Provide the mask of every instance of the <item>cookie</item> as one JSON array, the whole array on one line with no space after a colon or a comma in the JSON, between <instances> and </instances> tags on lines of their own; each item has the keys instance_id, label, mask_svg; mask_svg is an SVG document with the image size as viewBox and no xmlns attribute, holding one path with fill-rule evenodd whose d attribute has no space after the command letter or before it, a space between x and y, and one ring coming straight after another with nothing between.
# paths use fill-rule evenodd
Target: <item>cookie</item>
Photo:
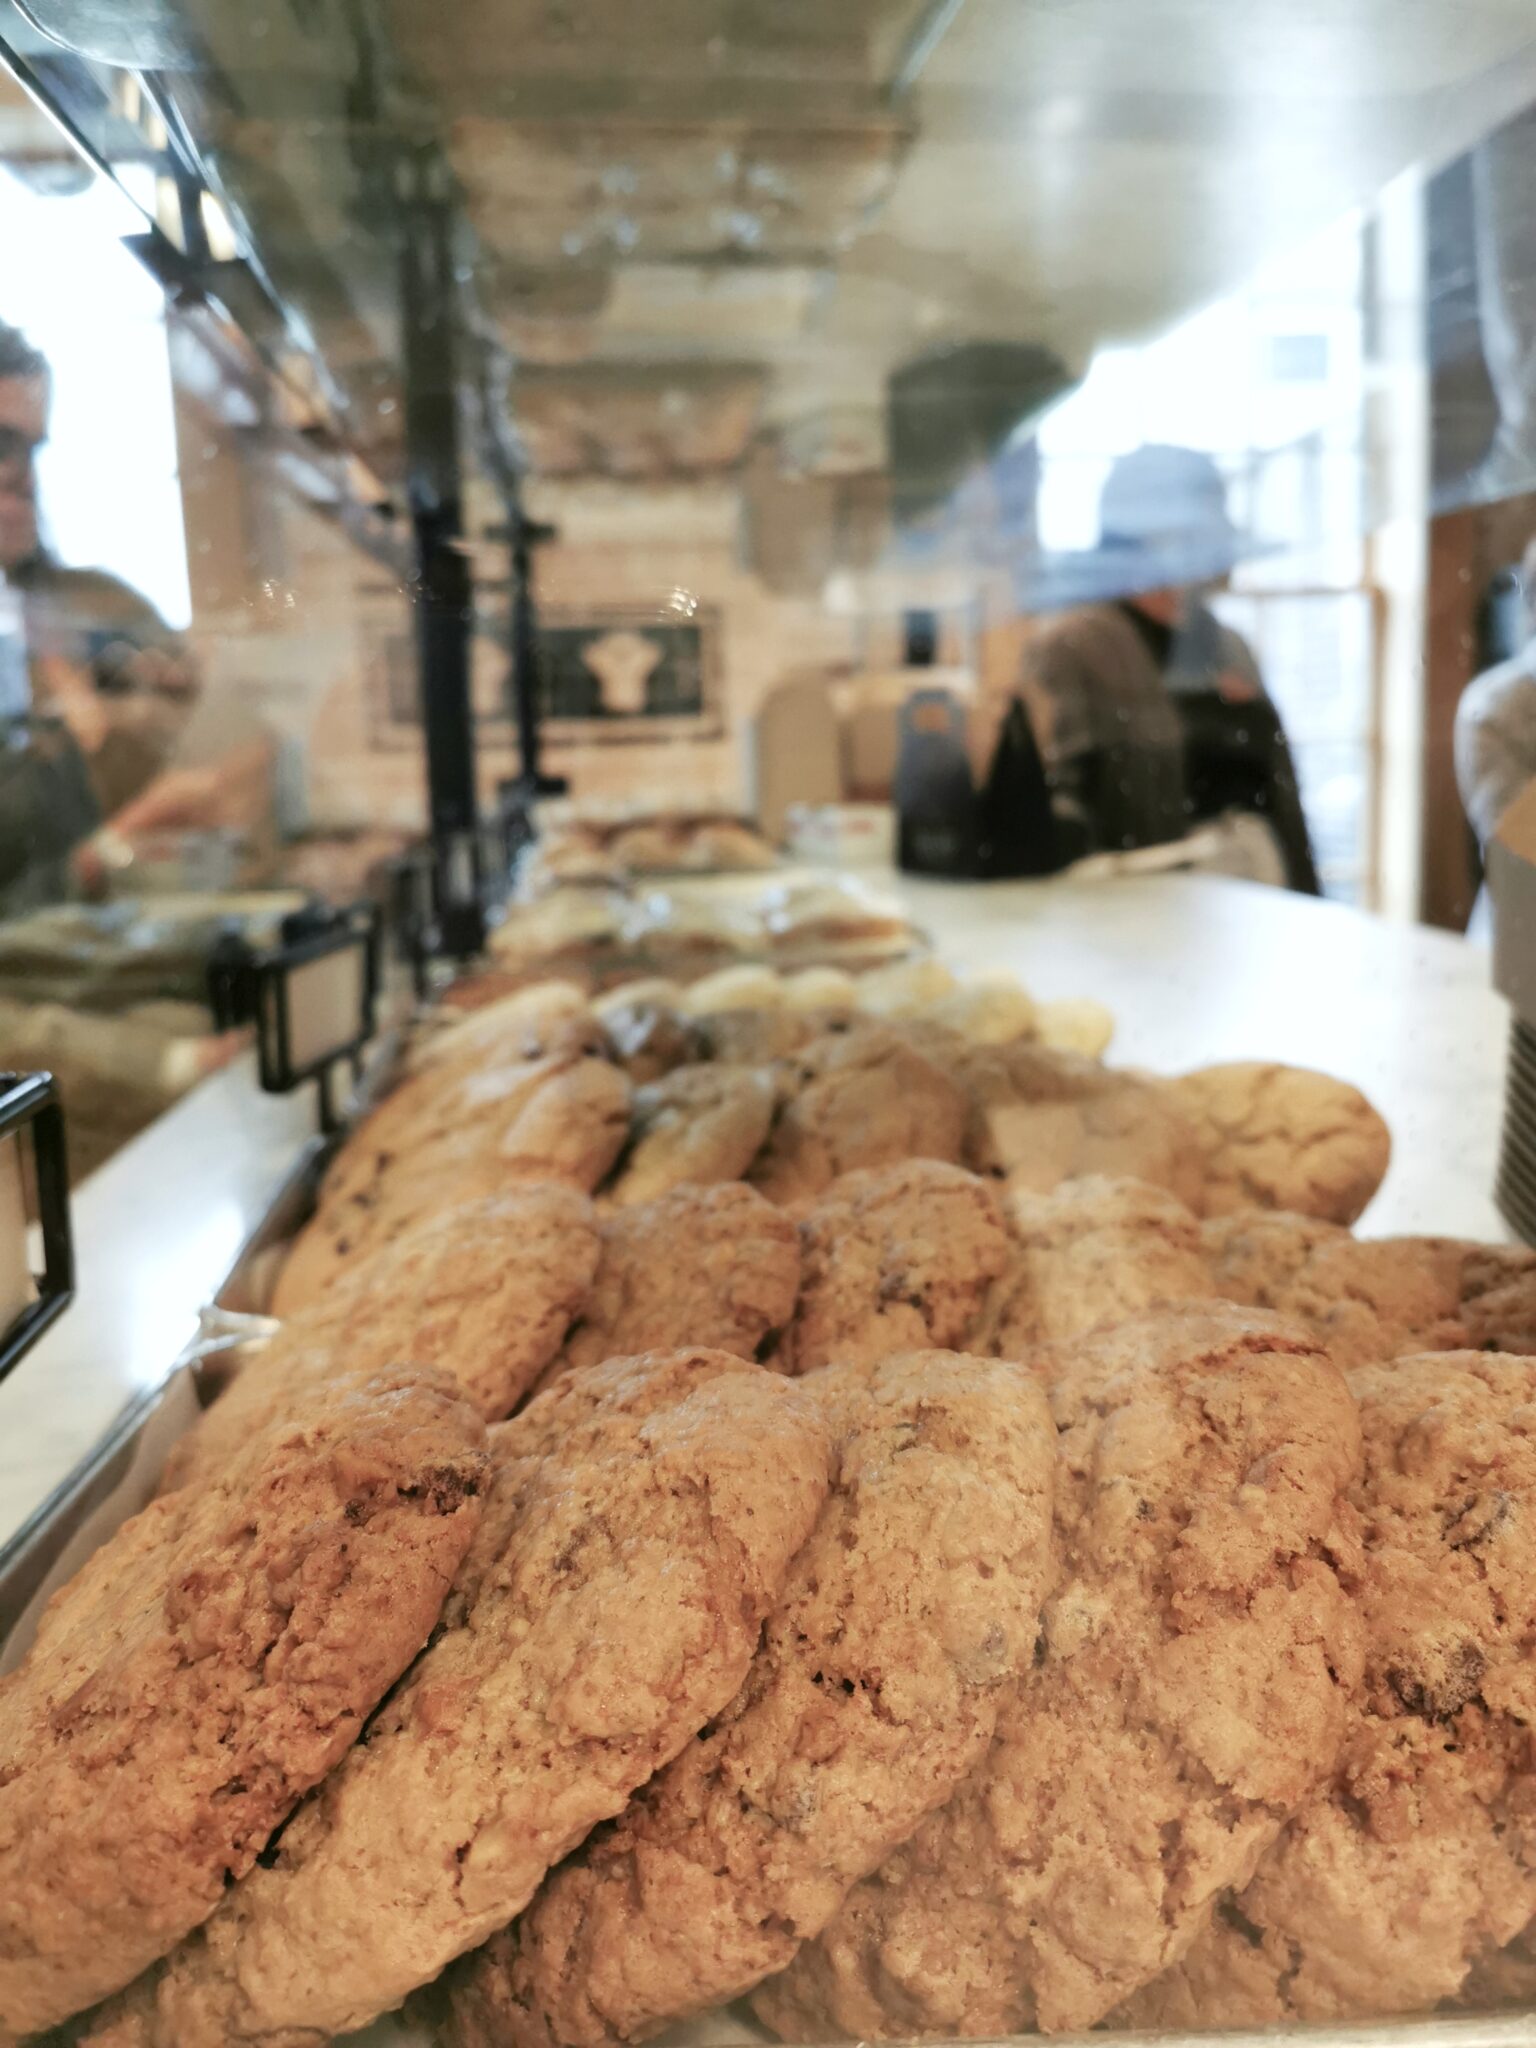
<instances>
[{"instance_id":1,"label":"cookie","mask_svg":"<svg viewBox=\"0 0 1536 2048\"><path fill-rule=\"evenodd\" d=\"M401 1080L342 1144L327 1176L327 1187L374 1179L380 1163L409 1156L420 1162L447 1144L462 1143L494 1151L501 1133L550 1076L586 1058L602 1058L609 1048L602 1028L590 1014L557 1014L541 1023L531 1022L495 1047L476 1043L472 1033L498 1005L470 1012L460 1027L472 1037L456 1056L439 1058Z\"/></svg>"},{"instance_id":2,"label":"cookie","mask_svg":"<svg viewBox=\"0 0 1536 2048\"><path fill-rule=\"evenodd\" d=\"M1358 1627L1335 1566L1336 1522L1360 1455L1357 1413L1342 1377L1313 1343L1273 1319L1218 1304L1149 1315L1039 1354L1059 1439L1055 1521L1061 1578L1044 1611L1039 1661L1002 1710L991 1752L949 1803L850 1898L822 1935L754 1996L757 2013L787 2040L941 2034L997 2038L1023 2031L1088 2028L1176 1959L1202 1929L1211 1900L1242 1877L1333 1766L1358 1672Z\"/></svg>"},{"instance_id":3,"label":"cookie","mask_svg":"<svg viewBox=\"0 0 1536 2048\"><path fill-rule=\"evenodd\" d=\"M1247 1209L1283 1210L1345 1224L1354 1222L1379 1187L1387 1169L1391 1148L1388 1128L1360 1090L1327 1075L1272 1063L1244 1062L1209 1067L1164 1084L1171 1100L1196 1128L1204 1161L1203 1214L1214 1215Z\"/></svg>"},{"instance_id":4,"label":"cookie","mask_svg":"<svg viewBox=\"0 0 1536 2048\"><path fill-rule=\"evenodd\" d=\"M773 968L762 965L736 965L703 976L679 993L677 1006L686 1016L700 1017L747 1010L766 1010L780 1007L784 1000L782 982Z\"/></svg>"},{"instance_id":5,"label":"cookie","mask_svg":"<svg viewBox=\"0 0 1536 2048\"><path fill-rule=\"evenodd\" d=\"M313 1398L326 1383L346 1374L330 1342L305 1341L302 1317L295 1320L242 1364L234 1378L173 1445L157 1480L158 1494L213 1481L243 1455L253 1435L277 1426Z\"/></svg>"},{"instance_id":6,"label":"cookie","mask_svg":"<svg viewBox=\"0 0 1536 2048\"><path fill-rule=\"evenodd\" d=\"M769 869L778 866L778 857L772 846L757 832L747 826L729 821L701 824L692 833L688 849L688 866L706 871L737 872Z\"/></svg>"},{"instance_id":7,"label":"cookie","mask_svg":"<svg viewBox=\"0 0 1536 2048\"><path fill-rule=\"evenodd\" d=\"M509 1177L561 1181L590 1193L606 1178L628 1139L632 1106L632 1088L626 1076L605 1058L585 1057L549 1075L502 1131L496 1147L496 1160Z\"/></svg>"},{"instance_id":8,"label":"cookie","mask_svg":"<svg viewBox=\"0 0 1536 2048\"><path fill-rule=\"evenodd\" d=\"M1204 1254L1199 1223L1172 1194L1143 1182L1094 1176L1066 1182L1046 1196L1013 1189L1003 1205L1014 1245L1007 1276L993 1293L985 1322L975 1335L976 1347L998 1357L1021 1359L1039 1342L1066 1339L1162 1305L1211 1298L1216 1292Z\"/></svg>"},{"instance_id":9,"label":"cookie","mask_svg":"<svg viewBox=\"0 0 1536 2048\"><path fill-rule=\"evenodd\" d=\"M839 1015L814 1008L777 1006L768 1009L752 1008L716 1012L696 1019L704 1048L704 1057L726 1064L759 1066L790 1059L823 1035Z\"/></svg>"},{"instance_id":10,"label":"cookie","mask_svg":"<svg viewBox=\"0 0 1536 2048\"><path fill-rule=\"evenodd\" d=\"M996 1195L988 1184L959 1168L930 1160L853 1172L834 1182L801 1222L802 1270L800 1298L780 1351L782 1368L796 1374L845 1360L875 1361L901 1351L961 1346L981 1311L990 1286L1006 1268L1011 1250Z\"/></svg>"},{"instance_id":11,"label":"cookie","mask_svg":"<svg viewBox=\"0 0 1536 2048\"><path fill-rule=\"evenodd\" d=\"M1506 1946L1477 1958L1469 1971L1455 2003L1474 2010L1530 2005L1536 1998L1536 1921Z\"/></svg>"},{"instance_id":12,"label":"cookie","mask_svg":"<svg viewBox=\"0 0 1536 2048\"><path fill-rule=\"evenodd\" d=\"M305 1338L329 1339L349 1367L371 1367L396 1357L433 1367L455 1380L486 1420L500 1420L518 1405L559 1350L571 1323L584 1306L596 1276L601 1245L597 1218L587 1197L559 1182L523 1185L425 1222L386 1247L303 1319Z\"/></svg>"},{"instance_id":13,"label":"cookie","mask_svg":"<svg viewBox=\"0 0 1536 2048\"><path fill-rule=\"evenodd\" d=\"M325 1293L351 1264L397 1239L404 1231L454 1205L501 1192L517 1181L562 1181L589 1193L610 1170L628 1136L631 1088L621 1071L604 1059L556 1053L453 1076L445 1087L436 1075L419 1075L386 1101L343 1145L326 1177L315 1215L304 1228L277 1278L271 1308L280 1317L291 1315ZM416 1084L434 1083L424 1101Z\"/></svg>"},{"instance_id":14,"label":"cookie","mask_svg":"<svg viewBox=\"0 0 1536 2048\"><path fill-rule=\"evenodd\" d=\"M774 1081L768 1069L709 1065L684 1067L635 1091L631 1148L610 1189L611 1198L619 1207L649 1201L684 1183L703 1185L736 1180L744 1175L768 1136L775 1105Z\"/></svg>"},{"instance_id":15,"label":"cookie","mask_svg":"<svg viewBox=\"0 0 1536 2048\"><path fill-rule=\"evenodd\" d=\"M995 975L974 979L930 1005L926 1013L933 1022L978 1045L1000 1045L1035 1036L1037 1007L1027 992L1012 976Z\"/></svg>"},{"instance_id":16,"label":"cookie","mask_svg":"<svg viewBox=\"0 0 1536 2048\"><path fill-rule=\"evenodd\" d=\"M919 1014L956 993L959 987L956 977L941 961L929 956L873 968L856 976L856 1000L859 1010L867 1015L894 1018Z\"/></svg>"},{"instance_id":17,"label":"cookie","mask_svg":"<svg viewBox=\"0 0 1536 2048\"><path fill-rule=\"evenodd\" d=\"M685 865L686 836L678 827L666 824L647 824L628 827L614 834L608 845L607 852L612 861L622 869L634 872L671 870Z\"/></svg>"},{"instance_id":18,"label":"cookie","mask_svg":"<svg viewBox=\"0 0 1536 2048\"><path fill-rule=\"evenodd\" d=\"M522 1910L543 1875L731 1701L746 1677L763 1619L776 1603L795 1555L814 1526L828 1487L830 1442L812 1407L787 1380L725 1354L695 1351L614 1362L597 1370L582 1405L567 1394L563 1427L550 1438L539 1402L491 1434L496 1473L481 1539L469 1556L469 1593L451 1604L440 1631L327 1783L293 1818L270 1859L231 1891L219 1912L101 2025L99 2039L211 2048L235 2041L317 2045L388 2010Z\"/></svg>"},{"instance_id":19,"label":"cookie","mask_svg":"<svg viewBox=\"0 0 1536 2048\"><path fill-rule=\"evenodd\" d=\"M743 1689L720 1716L547 1882L519 1924L452 1972L452 2038L467 2048L498 2043L576 2048L644 2038L666 2022L735 1998L791 1959L799 1942L818 1933L846 1893L936 1808L987 1749L1004 1684L1029 1666L1048 1577L1055 1432L1040 1388L1012 1368L940 1352L892 1358L869 1373L835 1366L802 1382L805 1392L825 1398L840 1442L835 1486L769 1623Z\"/></svg>"},{"instance_id":20,"label":"cookie","mask_svg":"<svg viewBox=\"0 0 1536 2048\"><path fill-rule=\"evenodd\" d=\"M590 1000L593 1013L606 1026L610 1020L633 1008L643 1006L675 1007L680 985L663 977L646 976L621 982Z\"/></svg>"},{"instance_id":21,"label":"cookie","mask_svg":"<svg viewBox=\"0 0 1536 2048\"><path fill-rule=\"evenodd\" d=\"M1488 1966L1536 1913L1536 1798L1532 1728L1536 1721L1536 1362L1503 1356L1460 1354L1409 1358L1351 1375L1363 1418L1364 1470L1352 1497L1362 1519L1363 1549L1356 1594L1365 1630L1365 1687L1336 1774L1296 1816L1180 1966L1142 1994L1124 2017L1135 2025L1252 2025L1275 2020L1320 2020L1421 2010L1460 1993L1475 1962Z\"/></svg>"},{"instance_id":22,"label":"cookie","mask_svg":"<svg viewBox=\"0 0 1536 2048\"><path fill-rule=\"evenodd\" d=\"M280 1417L298 1388L317 1382L333 1370L379 1370L401 1360L435 1369L452 1378L487 1421L509 1414L556 1356L596 1277L601 1241L596 1217L587 1198L564 1186L539 1183L462 1206L417 1226L348 1271L326 1294L291 1318L173 1448L161 1479L162 1489L218 1469L240 1448L250 1430Z\"/></svg>"},{"instance_id":23,"label":"cookie","mask_svg":"<svg viewBox=\"0 0 1536 2048\"><path fill-rule=\"evenodd\" d=\"M752 1181L772 1200L785 1204L813 1200L845 1172L918 1158L959 1162L965 1123L965 1100L952 1081L894 1030L874 1025L847 1032L831 1032L813 1041L783 1065L782 1080L787 1097L770 1138L751 1174Z\"/></svg>"},{"instance_id":24,"label":"cookie","mask_svg":"<svg viewBox=\"0 0 1536 2048\"><path fill-rule=\"evenodd\" d=\"M1346 1369L1417 1351L1475 1349L1527 1353L1536 1349L1536 1254L1523 1248L1488 1246L1436 1238L1355 1239L1345 1228L1301 1216L1252 1213L1209 1219L1201 1233L1217 1290L1228 1298L1272 1309L1305 1322L1327 1345L1337 1364Z\"/></svg>"},{"instance_id":25,"label":"cookie","mask_svg":"<svg viewBox=\"0 0 1536 2048\"><path fill-rule=\"evenodd\" d=\"M1464 1336L1458 1341L1458 1348L1493 1350L1515 1355L1536 1355L1536 1252L1526 1247L1461 1243L1458 1247L1461 1254L1459 1281L1459 1313Z\"/></svg>"},{"instance_id":26,"label":"cookie","mask_svg":"<svg viewBox=\"0 0 1536 2048\"><path fill-rule=\"evenodd\" d=\"M569 1368L643 1351L695 1344L754 1358L790 1322L799 1286L799 1244L793 1222L745 1184L727 1183L713 1188L680 1187L650 1203L613 1212L601 1221L602 1247L597 1277L584 1312L551 1370L552 1377Z\"/></svg>"},{"instance_id":27,"label":"cookie","mask_svg":"<svg viewBox=\"0 0 1536 2048\"><path fill-rule=\"evenodd\" d=\"M326 1382L276 1424L249 1436L242 1453L207 1483L163 1496L119 1530L51 1604L31 1653L0 1689L0 2033L23 2034L55 2024L126 1983L213 1912L231 1880L246 1873L291 1809L347 1752L371 1709L424 1643L474 1531L486 1472L481 1421L455 1391L431 1375L403 1372Z\"/></svg>"},{"instance_id":28,"label":"cookie","mask_svg":"<svg viewBox=\"0 0 1536 2048\"><path fill-rule=\"evenodd\" d=\"M1006 1178L1012 1188L1046 1195L1066 1181L1097 1175L1137 1179L1162 1188L1199 1213L1205 1171L1195 1129L1158 1083L1028 1041L993 1047L957 1046L951 1069L969 1100L964 1159L974 1171Z\"/></svg>"},{"instance_id":29,"label":"cookie","mask_svg":"<svg viewBox=\"0 0 1536 2048\"><path fill-rule=\"evenodd\" d=\"M1045 1047L1094 1059L1101 1059L1112 1043L1116 1028L1113 1013L1103 1004L1089 998L1067 998L1038 1004L1035 1022L1035 1034Z\"/></svg>"},{"instance_id":30,"label":"cookie","mask_svg":"<svg viewBox=\"0 0 1536 2048\"><path fill-rule=\"evenodd\" d=\"M857 982L855 977L842 969L829 967L809 967L780 975L784 1006L797 1011L818 1011L830 1014L846 1013L856 1006Z\"/></svg>"},{"instance_id":31,"label":"cookie","mask_svg":"<svg viewBox=\"0 0 1536 2048\"><path fill-rule=\"evenodd\" d=\"M601 1051L604 1047L585 991L572 981L553 980L535 983L464 1014L444 1013L417 1037L410 1054L411 1071L440 1070L456 1064L490 1063L510 1052L523 1059L550 1052L568 1040L573 1029L586 1039L586 1050Z\"/></svg>"},{"instance_id":32,"label":"cookie","mask_svg":"<svg viewBox=\"0 0 1536 2048\"><path fill-rule=\"evenodd\" d=\"M623 989L615 993L625 998L604 1012L604 1024L618 1063L636 1086L658 1080L679 1067L711 1056L703 1020L683 1017L671 1003L634 995Z\"/></svg>"},{"instance_id":33,"label":"cookie","mask_svg":"<svg viewBox=\"0 0 1536 2048\"><path fill-rule=\"evenodd\" d=\"M405 1176L384 1177L377 1167L369 1179L352 1173L350 1162L345 1179L323 1184L317 1210L300 1231L279 1268L267 1308L269 1314L287 1320L328 1298L358 1267L416 1227L466 1203L494 1197L507 1184L504 1174L495 1160L466 1163L438 1162Z\"/></svg>"},{"instance_id":34,"label":"cookie","mask_svg":"<svg viewBox=\"0 0 1536 2048\"><path fill-rule=\"evenodd\" d=\"M1238 1303L1279 1311L1319 1249L1356 1242L1344 1226L1290 1213L1249 1210L1205 1219L1201 1225L1201 1246L1219 1294Z\"/></svg>"}]
</instances>

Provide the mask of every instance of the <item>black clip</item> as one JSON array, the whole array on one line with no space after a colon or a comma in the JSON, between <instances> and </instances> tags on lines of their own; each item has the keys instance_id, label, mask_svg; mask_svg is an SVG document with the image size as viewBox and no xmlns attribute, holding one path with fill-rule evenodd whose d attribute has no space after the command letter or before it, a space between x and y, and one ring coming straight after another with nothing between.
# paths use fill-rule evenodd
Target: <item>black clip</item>
<instances>
[{"instance_id":1,"label":"black clip","mask_svg":"<svg viewBox=\"0 0 1536 2048\"><path fill-rule=\"evenodd\" d=\"M216 1031L227 1032L252 1022L256 1014L256 950L237 927L230 927L221 931L210 948L206 963L206 983L209 1006Z\"/></svg>"},{"instance_id":2,"label":"black clip","mask_svg":"<svg viewBox=\"0 0 1536 2048\"><path fill-rule=\"evenodd\" d=\"M430 963L441 948L437 919L434 856L429 847L417 847L388 863L389 924L397 958L410 967L416 999L423 1002L431 990Z\"/></svg>"},{"instance_id":3,"label":"black clip","mask_svg":"<svg viewBox=\"0 0 1536 2048\"><path fill-rule=\"evenodd\" d=\"M43 1250L43 1272L34 1276L37 1296L0 1336L0 1380L4 1379L73 1298L74 1280L64 1116L52 1074L0 1073L0 1141L15 1135L31 1130L37 1207Z\"/></svg>"},{"instance_id":4,"label":"black clip","mask_svg":"<svg viewBox=\"0 0 1536 2048\"><path fill-rule=\"evenodd\" d=\"M312 1078L317 1082L321 1128L330 1133L338 1123L332 1088L332 1071L337 1060L349 1060L355 1081L361 1077L363 1049L374 1033L379 979L379 918L372 903L359 903L337 911L299 913L283 924L283 944L255 960L254 972L259 1080L265 1092L287 1093ZM357 954L355 1028L314 1037L314 1024L296 1010L295 998L320 962L350 953Z\"/></svg>"}]
</instances>

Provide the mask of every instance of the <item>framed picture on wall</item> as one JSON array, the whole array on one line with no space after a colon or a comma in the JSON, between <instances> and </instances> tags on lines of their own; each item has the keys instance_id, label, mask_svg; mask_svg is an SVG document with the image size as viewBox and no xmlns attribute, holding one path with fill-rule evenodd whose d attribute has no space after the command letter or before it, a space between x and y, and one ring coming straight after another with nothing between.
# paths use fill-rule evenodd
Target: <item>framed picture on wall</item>
<instances>
[{"instance_id":1,"label":"framed picture on wall","mask_svg":"<svg viewBox=\"0 0 1536 2048\"><path fill-rule=\"evenodd\" d=\"M541 611L539 625L542 730L546 744L610 744L718 738L722 732L718 612L702 606L685 618L637 607ZM384 746L414 744L420 729L415 645L411 634L394 619L374 637L369 659L375 743ZM472 694L478 738L486 747L510 746L515 738L505 691L508 658L504 620L497 619L476 635Z\"/></svg>"}]
</instances>

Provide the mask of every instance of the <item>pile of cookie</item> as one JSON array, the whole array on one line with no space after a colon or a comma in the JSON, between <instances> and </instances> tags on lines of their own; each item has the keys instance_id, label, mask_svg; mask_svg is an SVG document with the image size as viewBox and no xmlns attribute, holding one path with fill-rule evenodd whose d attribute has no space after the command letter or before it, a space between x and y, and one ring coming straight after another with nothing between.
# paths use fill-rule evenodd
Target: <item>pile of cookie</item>
<instances>
[{"instance_id":1,"label":"pile of cookie","mask_svg":"<svg viewBox=\"0 0 1536 2048\"><path fill-rule=\"evenodd\" d=\"M968 2036L1369 2016L1536 1991L1536 1253L1436 1239L1359 1240L1350 1229L1387 1168L1388 1134L1359 1092L1321 1075L1255 1064L1162 1079L1108 1067L936 995L890 1005L683 1011L639 994L603 1009L556 985L423 1028L393 1089L345 1140L274 1286L279 1327L173 1451L156 1498L53 1601L26 1662L0 1686L0 2038L57 2028L98 2048L317 2044L395 2010L445 2048L608 2048L733 2002L786 2041Z\"/></svg>"},{"instance_id":2,"label":"pile of cookie","mask_svg":"<svg viewBox=\"0 0 1536 2048\"><path fill-rule=\"evenodd\" d=\"M769 841L748 820L729 810L688 808L672 805L594 807L545 804L540 817L540 837L523 879L533 888L566 881L599 882L675 872L735 873L765 870L777 865L777 854Z\"/></svg>"},{"instance_id":3,"label":"pile of cookie","mask_svg":"<svg viewBox=\"0 0 1536 2048\"><path fill-rule=\"evenodd\" d=\"M682 886L634 891L626 887L564 884L513 904L488 937L488 963L447 990L443 1001L453 1008L479 1007L539 979L573 978L588 990L602 990L646 977L662 977L685 984L718 970L763 963L791 974L809 968L863 969L925 951L925 943L899 905L855 876L774 882L746 900L721 901L717 895Z\"/></svg>"}]
</instances>

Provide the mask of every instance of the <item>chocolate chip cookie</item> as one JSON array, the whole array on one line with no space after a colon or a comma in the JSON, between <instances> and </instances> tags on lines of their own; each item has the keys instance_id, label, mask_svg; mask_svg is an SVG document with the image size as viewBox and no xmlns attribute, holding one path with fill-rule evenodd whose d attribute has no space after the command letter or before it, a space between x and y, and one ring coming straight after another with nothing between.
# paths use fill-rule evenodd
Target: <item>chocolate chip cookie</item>
<instances>
[{"instance_id":1,"label":"chocolate chip cookie","mask_svg":"<svg viewBox=\"0 0 1536 2048\"><path fill-rule=\"evenodd\" d=\"M752 1182L772 1200L785 1204L812 1201L845 1172L918 1158L959 1162L966 1116L964 1095L939 1067L914 1049L897 1030L868 1024L852 1031L827 1033L784 1062L779 1073L786 1098L766 1148L752 1170Z\"/></svg>"},{"instance_id":2,"label":"chocolate chip cookie","mask_svg":"<svg viewBox=\"0 0 1536 2048\"><path fill-rule=\"evenodd\" d=\"M349 1749L370 1710L424 1643L475 1529L486 1470L481 1421L456 1391L434 1376L405 1370L313 1386L282 1420L249 1436L241 1453L208 1482L163 1496L119 1530L51 1604L29 1658L0 1685L0 2032L23 2034L57 2023L127 1982L213 1912L231 1881L247 1872L289 1810Z\"/></svg>"},{"instance_id":3,"label":"chocolate chip cookie","mask_svg":"<svg viewBox=\"0 0 1536 2048\"><path fill-rule=\"evenodd\" d=\"M1055 1433L1040 1387L1012 1368L940 1352L890 1358L870 1371L832 1366L801 1383L825 1402L839 1440L838 1478L737 1698L578 1855L551 1876L520 1923L453 1973L451 2037L467 2048L510 2042L522 2048L587 2048L644 2038L665 2023L737 1996L789 1961L801 1941L819 1932L847 1892L940 1805L989 1745L1003 1686L1030 1665L1048 1576Z\"/></svg>"},{"instance_id":4,"label":"chocolate chip cookie","mask_svg":"<svg viewBox=\"0 0 1536 2048\"><path fill-rule=\"evenodd\" d=\"M572 981L548 980L531 985L467 1013L446 1013L418 1035L409 1055L412 1071L490 1064L510 1053L520 1058L536 1057L558 1049L576 1031L588 1051L603 1051L603 1044L585 991Z\"/></svg>"},{"instance_id":5,"label":"chocolate chip cookie","mask_svg":"<svg viewBox=\"0 0 1536 2048\"><path fill-rule=\"evenodd\" d=\"M975 1336L976 1348L1001 1357L1022 1358L1041 1341L1070 1338L1161 1305L1212 1297L1216 1292L1201 1243L1200 1225L1183 1204L1165 1190L1134 1180L1092 1176L1063 1183L1049 1195L1011 1189L1004 1206L1014 1248L1007 1274L992 1296L985 1321Z\"/></svg>"},{"instance_id":6,"label":"chocolate chip cookie","mask_svg":"<svg viewBox=\"0 0 1536 2048\"><path fill-rule=\"evenodd\" d=\"M839 1361L873 1361L904 1351L961 1346L981 1312L989 1286L1005 1271L1011 1251L996 1193L989 1184L955 1166L929 1160L853 1172L837 1180L801 1221L802 1274L800 1300L782 1346L781 1363L788 1372L805 1372Z\"/></svg>"},{"instance_id":7,"label":"chocolate chip cookie","mask_svg":"<svg viewBox=\"0 0 1536 2048\"><path fill-rule=\"evenodd\" d=\"M1536 1349L1536 1254L1526 1249L1424 1237L1359 1240L1341 1226L1276 1212L1213 1218L1203 1226L1202 1238L1217 1290L1228 1298L1272 1309L1305 1322L1326 1344L1343 1370L1417 1351L1474 1349L1528 1353Z\"/></svg>"},{"instance_id":8,"label":"chocolate chip cookie","mask_svg":"<svg viewBox=\"0 0 1536 2048\"><path fill-rule=\"evenodd\" d=\"M280 1418L298 1391L335 1371L376 1370L402 1360L436 1369L455 1380L482 1416L495 1421L511 1412L557 1355L572 1321L587 1302L597 1272L601 1240L596 1216L587 1198L559 1184L534 1184L454 1208L417 1226L349 1269L325 1295L294 1315L267 1347L257 1352L170 1454L161 1482L162 1490L217 1470L241 1447L251 1429Z\"/></svg>"},{"instance_id":9,"label":"chocolate chip cookie","mask_svg":"<svg viewBox=\"0 0 1536 2048\"><path fill-rule=\"evenodd\" d=\"M775 1108L775 1082L769 1069L708 1064L682 1068L635 1091L631 1145L608 1193L619 1207L651 1200L682 1184L708 1185L742 1178L767 1138Z\"/></svg>"},{"instance_id":10,"label":"chocolate chip cookie","mask_svg":"<svg viewBox=\"0 0 1536 2048\"><path fill-rule=\"evenodd\" d=\"M823 1934L755 1995L755 2009L785 2039L956 2034L993 2036L1089 2027L1180 1955L1202 1930L1211 1900L1243 1876L1334 1765L1359 1671L1358 1627L1335 1564L1343 1492L1358 1472L1359 1419L1343 1378L1311 1340L1270 1318L1221 1304L1149 1315L1039 1354L1059 1439L1055 1521L1062 1579L1045 1606L1039 1662L1003 1709L990 1753L952 1800L848 1900Z\"/></svg>"},{"instance_id":11,"label":"chocolate chip cookie","mask_svg":"<svg viewBox=\"0 0 1536 2048\"><path fill-rule=\"evenodd\" d=\"M687 1344L726 1350L743 1357L757 1357L791 1319L799 1286L799 1243L793 1222L744 1183L728 1183L712 1188L680 1187L650 1203L611 1212L601 1222L602 1248L597 1276L583 1314L550 1370L551 1379L572 1366Z\"/></svg>"},{"instance_id":12,"label":"chocolate chip cookie","mask_svg":"<svg viewBox=\"0 0 1536 2048\"><path fill-rule=\"evenodd\" d=\"M352 1263L390 1243L416 1224L462 1202L498 1193L518 1181L561 1181L588 1193L607 1175L628 1137L632 1089L620 1070L602 1058L561 1052L456 1075L446 1087L430 1072L407 1082L347 1139L326 1177L316 1213L297 1240L276 1281L271 1312L286 1317L324 1294Z\"/></svg>"},{"instance_id":13,"label":"chocolate chip cookie","mask_svg":"<svg viewBox=\"0 0 1536 2048\"><path fill-rule=\"evenodd\" d=\"M702 1020L681 1016L669 1002L622 990L616 993L626 998L605 1011L603 1021L614 1050L615 1059L636 1086L655 1081L679 1067L711 1056Z\"/></svg>"}]
</instances>

